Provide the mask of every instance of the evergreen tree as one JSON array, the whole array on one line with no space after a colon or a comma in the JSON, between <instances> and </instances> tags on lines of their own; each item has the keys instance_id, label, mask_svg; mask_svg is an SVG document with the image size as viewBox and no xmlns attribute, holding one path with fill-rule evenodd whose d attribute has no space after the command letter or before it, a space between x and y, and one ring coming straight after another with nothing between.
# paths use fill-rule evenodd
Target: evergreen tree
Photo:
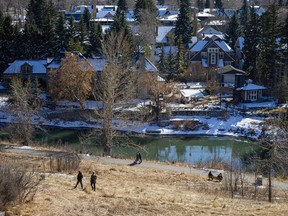
<instances>
[{"instance_id":1,"label":"evergreen tree","mask_svg":"<svg viewBox=\"0 0 288 216\"><path fill-rule=\"evenodd\" d=\"M165 5L165 0L158 0L158 4L161 5Z\"/></svg>"},{"instance_id":2,"label":"evergreen tree","mask_svg":"<svg viewBox=\"0 0 288 216\"><path fill-rule=\"evenodd\" d=\"M126 0L118 0L117 6L118 6L117 10L118 9L121 11L127 12L128 8Z\"/></svg>"},{"instance_id":3,"label":"evergreen tree","mask_svg":"<svg viewBox=\"0 0 288 216\"><path fill-rule=\"evenodd\" d=\"M223 7L222 0L215 0L215 7L219 9L223 9Z\"/></svg>"},{"instance_id":4,"label":"evergreen tree","mask_svg":"<svg viewBox=\"0 0 288 216\"><path fill-rule=\"evenodd\" d=\"M85 8L83 16L83 21L86 27L86 29L89 33L90 28L90 24L91 14L88 9L89 8Z\"/></svg>"},{"instance_id":5,"label":"evergreen tree","mask_svg":"<svg viewBox=\"0 0 288 216\"><path fill-rule=\"evenodd\" d=\"M76 28L74 24L74 18L75 17L71 16L68 23L68 37L70 42L70 38L74 38L72 39L76 38Z\"/></svg>"},{"instance_id":6,"label":"evergreen tree","mask_svg":"<svg viewBox=\"0 0 288 216\"><path fill-rule=\"evenodd\" d=\"M67 37L67 30L65 26L65 20L63 15L61 14L60 14L57 21L56 26L56 30L55 28L57 38L56 39L56 48L58 51L62 51L66 50L68 44Z\"/></svg>"},{"instance_id":7,"label":"evergreen tree","mask_svg":"<svg viewBox=\"0 0 288 216\"><path fill-rule=\"evenodd\" d=\"M146 10L150 12L152 16L153 14L153 17L155 13L156 15L156 8L154 4L154 1L152 0L137 0L135 6L134 15L136 20L139 21L140 21L141 17L140 15L140 11L142 11Z\"/></svg>"},{"instance_id":8,"label":"evergreen tree","mask_svg":"<svg viewBox=\"0 0 288 216\"><path fill-rule=\"evenodd\" d=\"M87 33L86 24L84 22L83 16L81 16L79 24L79 29L78 29L80 37L79 38L80 41L83 45L86 39Z\"/></svg>"},{"instance_id":9,"label":"evergreen tree","mask_svg":"<svg viewBox=\"0 0 288 216\"><path fill-rule=\"evenodd\" d=\"M84 53L84 48L80 41L76 40L75 40L72 38L70 38L69 43L67 49L67 51L72 51L70 52L77 51L81 53Z\"/></svg>"},{"instance_id":10,"label":"evergreen tree","mask_svg":"<svg viewBox=\"0 0 288 216\"><path fill-rule=\"evenodd\" d=\"M184 45L185 48L187 48L192 36L193 29L191 20L190 1L188 0L180 0L180 9L176 23L175 30L175 40L176 44L180 44L178 42L180 38L180 36L182 37L182 41Z\"/></svg>"},{"instance_id":11,"label":"evergreen tree","mask_svg":"<svg viewBox=\"0 0 288 216\"><path fill-rule=\"evenodd\" d=\"M55 33L56 17L56 10L52 1L53 0L49 0L48 4L46 5L45 6L46 9L43 18L43 31L42 29L43 35L43 40L42 51L44 56L54 56L54 55L56 51L56 37Z\"/></svg>"},{"instance_id":12,"label":"evergreen tree","mask_svg":"<svg viewBox=\"0 0 288 216\"><path fill-rule=\"evenodd\" d=\"M277 43L277 39L279 34L277 27L278 18L277 14L278 8L276 4L269 5L267 11L262 15L261 20L262 18L261 27L261 39L259 44L259 48L260 52L257 61L257 66L258 74L260 75L259 80L265 85L273 87L276 83L275 82L278 76L277 63L278 58L279 58L277 49L279 48L279 43Z\"/></svg>"},{"instance_id":13,"label":"evergreen tree","mask_svg":"<svg viewBox=\"0 0 288 216\"><path fill-rule=\"evenodd\" d=\"M88 52L91 56L93 54L100 55L101 53L101 45L102 33L102 29L101 25L94 22L91 23L89 38L90 44L90 46L88 48Z\"/></svg>"},{"instance_id":14,"label":"evergreen tree","mask_svg":"<svg viewBox=\"0 0 288 216\"><path fill-rule=\"evenodd\" d=\"M170 48L167 58L167 69L166 67L167 73L167 79L170 80L175 78L175 57L172 52L172 49Z\"/></svg>"},{"instance_id":15,"label":"evergreen tree","mask_svg":"<svg viewBox=\"0 0 288 216\"><path fill-rule=\"evenodd\" d=\"M46 0L30 0L29 4L28 5L26 18L26 22L34 22L37 28L41 33L44 29L44 23L46 12L46 4L47 6Z\"/></svg>"},{"instance_id":16,"label":"evergreen tree","mask_svg":"<svg viewBox=\"0 0 288 216\"><path fill-rule=\"evenodd\" d=\"M182 36L180 35L178 42L178 46L177 46L178 48L176 64L177 70L177 74L180 79L184 79L183 78L186 72L185 59L185 51L184 46L182 40Z\"/></svg>"},{"instance_id":17,"label":"evergreen tree","mask_svg":"<svg viewBox=\"0 0 288 216\"><path fill-rule=\"evenodd\" d=\"M160 72L160 73L166 75L166 60L164 51L164 47L162 45L160 57L157 66L158 64L158 68Z\"/></svg>"},{"instance_id":18,"label":"evergreen tree","mask_svg":"<svg viewBox=\"0 0 288 216\"><path fill-rule=\"evenodd\" d=\"M247 0L243 0L243 4L240 10L240 28L241 32L240 32L243 37L244 35L244 30L246 27L247 22L249 14L249 10L247 2Z\"/></svg>"},{"instance_id":19,"label":"evergreen tree","mask_svg":"<svg viewBox=\"0 0 288 216\"><path fill-rule=\"evenodd\" d=\"M243 69L248 72L249 72L249 78L253 80L253 81L257 81L257 77L260 77L256 74L257 72L256 67L257 57L259 53L258 52L257 47L259 43L259 33L260 35L259 28L259 19L254 8L255 7L252 7L249 20L248 20L244 33L245 36L243 52L244 54L244 67Z\"/></svg>"},{"instance_id":20,"label":"evergreen tree","mask_svg":"<svg viewBox=\"0 0 288 216\"><path fill-rule=\"evenodd\" d=\"M201 11L204 9L204 2L203 1L205 0L197 0L197 6L200 12ZM181 4L181 3L180 2L180 4Z\"/></svg>"},{"instance_id":21,"label":"evergreen tree","mask_svg":"<svg viewBox=\"0 0 288 216\"><path fill-rule=\"evenodd\" d=\"M210 0L206 0L205 7L206 8L210 8L211 4L210 6Z\"/></svg>"},{"instance_id":22,"label":"evergreen tree","mask_svg":"<svg viewBox=\"0 0 288 216\"><path fill-rule=\"evenodd\" d=\"M238 37L239 37L239 26L238 22L237 15L235 12L231 19L229 23L228 30L227 28L226 40L229 41L229 45L232 47L234 46L236 42Z\"/></svg>"}]
</instances>

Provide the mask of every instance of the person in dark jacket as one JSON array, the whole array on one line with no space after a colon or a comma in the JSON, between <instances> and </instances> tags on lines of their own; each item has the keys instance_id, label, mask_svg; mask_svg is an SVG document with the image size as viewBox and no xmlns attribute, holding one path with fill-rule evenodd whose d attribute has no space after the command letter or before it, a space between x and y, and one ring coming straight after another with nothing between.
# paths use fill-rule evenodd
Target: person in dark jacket
<instances>
[{"instance_id":1,"label":"person in dark jacket","mask_svg":"<svg viewBox=\"0 0 288 216\"><path fill-rule=\"evenodd\" d=\"M76 188L80 182L80 184L82 189L83 189L83 182L82 184L83 174L82 175L81 171L79 171L77 177L77 182L74 188Z\"/></svg>"},{"instance_id":2,"label":"person in dark jacket","mask_svg":"<svg viewBox=\"0 0 288 216\"><path fill-rule=\"evenodd\" d=\"M137 164L137 163L140 164L142 163L142 158L140 152L138 151L136 155L136 158L134 163Z\"/></svg>"},{"instance_id":3,"label":"person in dark jacket","mask_svg":"<svg viewBox=\"0 0 288 216\"><path fill-rule=\"evenodd\" d=\"M90 178L90 182L91 184L92 190L96 191L96 185L97 175L96 177L95 172L93 172Z\"/></svg>"}]
</instances>

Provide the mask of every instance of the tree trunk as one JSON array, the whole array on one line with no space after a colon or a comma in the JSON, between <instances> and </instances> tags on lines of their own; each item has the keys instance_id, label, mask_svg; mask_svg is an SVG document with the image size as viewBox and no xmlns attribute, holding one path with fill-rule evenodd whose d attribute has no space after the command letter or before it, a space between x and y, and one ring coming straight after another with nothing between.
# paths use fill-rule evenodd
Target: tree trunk
<instances>
[{"instance_id":1,"label":"tree trunk","mask_svg":"<svg viewBox=\"0 0 288 216\"><path fill-rule=\"evenodd\" d=\"M272 181L271 177L272 173L272 168L271 161L269 165L269 169L268 173L269 171L268 176L268 196L269 202L272 202Z\"/></svg>"},{"instance_id":2,"label":"tree trunk","mask_svg":"<svg viewBox=\"0 0 288 216\"><path fill-rule=\"evenodd\" d=\"M110 104L112 103L107 103L104 105L104 109L103 111L105 112L103 120L103 152L105 156L109 156L111 153L111 149L113 140L113 110L111 105Z\"/></svg>"}]
</instances>

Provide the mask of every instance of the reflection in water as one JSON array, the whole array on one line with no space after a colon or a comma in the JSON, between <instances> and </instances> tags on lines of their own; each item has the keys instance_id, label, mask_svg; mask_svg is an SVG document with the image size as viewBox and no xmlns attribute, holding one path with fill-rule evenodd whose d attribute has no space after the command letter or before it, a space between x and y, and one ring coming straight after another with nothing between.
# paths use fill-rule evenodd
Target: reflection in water
<instances>
[{"instance_id":1,"label":"reflection in water","mask_svg":"<svg viewBox=\"0 0 288 216\"><path fill-rule=\"evenodd\" d=\"M214 158L221 158L221 159L226 161L230 161L232 154L232 150L231 146L213 146L187 145L185 146L185 150L183 154L178 151L176 145L172 145L167 147L167 146L162 149L158 149L158 158L160 161L181 162L189 163L190 164L194 164L200 161L207 161Z\"/></svg>"}]
</instances>

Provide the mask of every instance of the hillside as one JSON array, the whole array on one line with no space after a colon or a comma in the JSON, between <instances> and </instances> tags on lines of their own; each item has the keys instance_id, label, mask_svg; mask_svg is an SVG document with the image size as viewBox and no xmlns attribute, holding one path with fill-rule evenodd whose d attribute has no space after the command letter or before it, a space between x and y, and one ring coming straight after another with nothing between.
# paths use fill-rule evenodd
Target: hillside
<instances>
[{"instance_id":1,"label":"hillside","mask_svg":"<svg viewBox=\"0 0 288 216\"><path fill-rule=\"evenodd\" d=\"M30 166L33 170L38 172L46 170L45 176L38 188L37 194L32 202L8 207L8 211L9 215L39 215L43 216L54 215L79 215L83 216L94 215L195 215L284 215L288 212L288 207L287 203L275 202L271 204L260 199L256 201L251 199L229 198L227 193L223 189L226 182L209 182L206 177L199 175L187 174L180 172L175 172L164 170L159 170L137 166L129 166L121 164L106 164L90 160L83 160L80 164L80 169L84 175L84 190L72 188L76 182L76 171L71 174L65 173L47 173L48 167L47 163L49 160L42 157L4 152L0 152L1 164L15 163ZM91 171L95 171L98 177L96 191L91 191L89 183L89 178ZM263 191L259 190L259 198L262 192L265 193L266 189L263 189ZM279 195L278 199L280 200L280 193L276 193Z\"/></svg>"}]
</instances>

